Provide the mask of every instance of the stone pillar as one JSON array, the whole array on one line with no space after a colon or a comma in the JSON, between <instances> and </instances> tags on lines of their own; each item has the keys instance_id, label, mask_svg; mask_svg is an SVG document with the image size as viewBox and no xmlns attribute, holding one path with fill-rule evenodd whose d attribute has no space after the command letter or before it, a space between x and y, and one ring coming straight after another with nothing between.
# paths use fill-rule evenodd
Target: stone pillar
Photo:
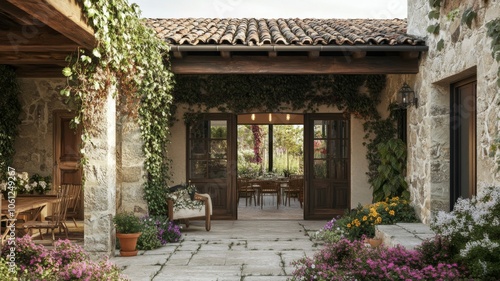
<instances>
[{"instance_id":1,"label":"stone pillar","mask_svg":"<svg viewBox=\"0 0 500 281\"><path fill-rule=\"evenodd\" d=\"M118 170L117 201L117 211L133 212L140 216L145 215L148 210L146 201L144 199L144 184L146 180L146 171L144 167L145 156L142 150L143 142L141 135L140 128L137 121L124 116L121 119L117 133L117 141L118 161L117 166Z\"/></svg>"},{"instance_id":2,"label":"stone pillar","mask_svg":"<svg viewBox=\"0 0 500 281\"><path fill-rule=\"evenodd\" d=\"M101 112L100 120L97 126L98 135L92 138L92 144L86 145L86 155L88 162L84 169L85 176L84 197L85 220L84 248L92 254L113 256L115 247L115 229L112 220L116 212L116 105L116 101L112 96L113 89L109 94Z\"/></svg>"}]
</instances>

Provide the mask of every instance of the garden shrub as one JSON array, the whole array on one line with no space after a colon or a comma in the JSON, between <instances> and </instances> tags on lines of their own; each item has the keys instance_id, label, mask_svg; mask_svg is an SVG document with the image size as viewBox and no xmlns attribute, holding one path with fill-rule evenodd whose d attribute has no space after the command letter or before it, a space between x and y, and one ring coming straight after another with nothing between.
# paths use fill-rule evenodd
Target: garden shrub
<instances>
[{"instance_id":1,"label":"garden shrub","mask_svg":"<svg viewBox=\"0 0 500 281\"><path fill-rule=\"evenodd\" d=\"M46 281L57 280L86 280L90 281L113 280L113 281L128 280L125 276L121 275L119 268L112 264L105 258L96 261L92 260L82 247L72 243L68 240L59 240L54 243L54 248L50 250L46 249L43 245L35 245L30 236L27 235L21 238L16 238L14 246L7 243L3 246L2 251L0 270L0 280L42 280ZM4 275L4 267L9 267L8 263L11 247L15 247L15 261L17 272L13 275Z\"/></svg>"},{"instance_id":2,"label":"garden shrub","mask_svg":"<svg viewBox=\"0 0 500 281\"><path fill-rule=\"evenodd\" d=\"M400 222L418 222L413 208L408 201L398 197L394 197L383 201L364 206L360 205L336 220L334 219L328 223L318 234L317 237L328 242L334 242L339 240L339 238L345 237L351 240L358 239L364 236L372 237L375 233L375 225L382 224L392 224Z\"/></svg>"},{"instance_id":3,"label":"garden shrub","mask_svg":"<svg viewBox=\"0 0 500 281\"><path fill-rule=\"evenodd\" d=\"M347 239L342 239L337 242L328 244L312 258L305 257L292 263L296 268L291 280L406 280L454 280L462 277L458 268L457 264L436 260L436 265L426 263L422 261L422 253L417 250L408 250L402 247L388 248L382 247L376 248L366 247L363 242L358 240L350 241Z\"/></svg>"},{"instance_id":4,"label":"garden shrub","mask_svg":"<svg viewBox=\"0 0 500 281\"><path fill-rule=\"evenodd\" d=\"M141 250L149 250L158 248L168 243L174 242L178 242L182 235L180 231L180 227L173 222L168 220L167 216L151 216L147 215L141 218L142 230L142 235L139 237L137 247Z\"/></svg>"},{"instance_id":5,"label":"garden shrub","mask_svg":"<svg viewBox=\"0 0 500 281\"><path fill-rule=\"evenodd\" d=\"M435 232L449 240L451 245L451 253L455 260L466 265L470 273L471 278L486 280L497 280L500 275L500 187L485 187L480 189L480 191L477 196L470 199L458 199L452 212L438 212L430 226Z\"/></svg>"}]
</instances>

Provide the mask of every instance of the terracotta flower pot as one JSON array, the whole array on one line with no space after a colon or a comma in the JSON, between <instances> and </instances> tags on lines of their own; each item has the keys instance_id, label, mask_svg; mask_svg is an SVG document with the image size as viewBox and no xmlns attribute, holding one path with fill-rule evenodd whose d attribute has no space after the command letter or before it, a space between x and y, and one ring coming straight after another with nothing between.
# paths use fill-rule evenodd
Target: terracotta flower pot
<instances>
[{"instance_id":1,"label":"terracotta flower pot","mask_svg":"<svg viewBox=\"0 0 500 281\"><path fill-rule=\"evenodd\" d=\"M365 241L369 244L371 244L369 245L373 248L379 247L382 242L382 239L378 238L367 238Z\"/></svg>"},{"instance_id":2,"label":"terracotta flower pot","mask_svg":"<svg viewBox=\"0 0 500 281\"><path fill-rule=\"evenodd\" d=\"M136 250L137 241L139 237L142 233L138 232L140 233L132 233L128 234L118 233L116 235L119 240L120 246L120 255L123 256L136 256L138 252L138 250Z\"/></svg>"}]
</instances>

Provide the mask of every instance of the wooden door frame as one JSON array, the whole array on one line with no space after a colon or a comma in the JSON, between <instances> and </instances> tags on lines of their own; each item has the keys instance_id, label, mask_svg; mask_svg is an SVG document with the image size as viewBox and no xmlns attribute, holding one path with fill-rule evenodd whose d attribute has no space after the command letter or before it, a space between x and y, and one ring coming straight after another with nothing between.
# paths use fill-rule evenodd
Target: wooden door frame
<instances>
[{"instance_id":1,"label":"wooden door frame","mask_svg":"<svg viewBox=\"0 0 500 281\"><path fill-rule=\"evenodd\" d=\"M460 141L460 130L454 129L454 126L457 126L460 119L460 109L456 107L461 106L459 94L457 90L461 87L472 83L476 83L476 87L474 89L474 129L475 131L473 136L472 145L475 148L472 150L473 164L474 166L470 176L471 176L473 184L469 188L470 194L476 194L477 190L477 79L475 75L450 85L450 163L450 210L452 210L457 199L462 196L461 191L461 182L458 178L461 166L461 160L459 151Z\"/></svg>"}]
</instances>

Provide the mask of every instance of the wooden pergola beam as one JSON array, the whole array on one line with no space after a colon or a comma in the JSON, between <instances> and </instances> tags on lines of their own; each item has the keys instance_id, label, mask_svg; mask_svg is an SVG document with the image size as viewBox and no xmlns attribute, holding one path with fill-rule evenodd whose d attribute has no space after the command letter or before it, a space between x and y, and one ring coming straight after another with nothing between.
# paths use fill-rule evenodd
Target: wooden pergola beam
<instances>
[{"instance_id":1,"label":"wooden pergola beam","mask_svg":"<svg viewBox=\"0 0 500 281\"><path fill-rule=\"evenodd\" d=\"M93 49L96 43L93 30L87 23L83 15L81 6L77 0L49 0L37 1L15 0L5 0L19 8L25 12L78 44L78 45L88 49Z\"/></svg>"},{"instance_id":2,"label":"wooden pergola beam","mask_svg":"<svg viewBox=\"0 0 500 281\"><path fill-rule=\"evenodd\" d=\"M323 57L320 59L310 59L307 57L293 57L281 56L275 57L249 56L233 57L230 59L223 59L219 57L197 56L188 56L182 59L172 58L172 71L176 74L286 74L413 74L418 73L418 59L403 59L398 56L374 57L366 57L354 60L343 57Z\"/></svg>"},{"instance_id":3,"label":"wooden pergola beam","mask_svg":"<svg viewBox=\"0 0 500 281\"><path fill-rule=\"evenodd\" d=\"M16 76L24 78L64 78L62 72L63 66L49 65L18 65L16 68Z\"/></svg>"},{"instance_id":4,"label":"wooden pergola beam","mask_svg":"<svg viewBox=\"0 0 500 281\"><path fill-rule=\"evenodd\" d=\"M13 52L0 52L0 64L20 65L27 64L49 64L65 66L67 65L66 58L69 54L68 52L17 52L11 51Z\"/></svg>"},{"instance_id":5,"label":"wooden pergola beam","mask_svg":"<svg viewBox=\"0 0 500 281\"><path fill-rule=\"evenodd\" d=\"M5 30L0 30L0 39L0 52L42 52L63 51L67 51L68 54L76 50L78 46L75 42L47 27L41 27L33 25L31 26L22 26Z\"/></svg>"}]
</instances>

